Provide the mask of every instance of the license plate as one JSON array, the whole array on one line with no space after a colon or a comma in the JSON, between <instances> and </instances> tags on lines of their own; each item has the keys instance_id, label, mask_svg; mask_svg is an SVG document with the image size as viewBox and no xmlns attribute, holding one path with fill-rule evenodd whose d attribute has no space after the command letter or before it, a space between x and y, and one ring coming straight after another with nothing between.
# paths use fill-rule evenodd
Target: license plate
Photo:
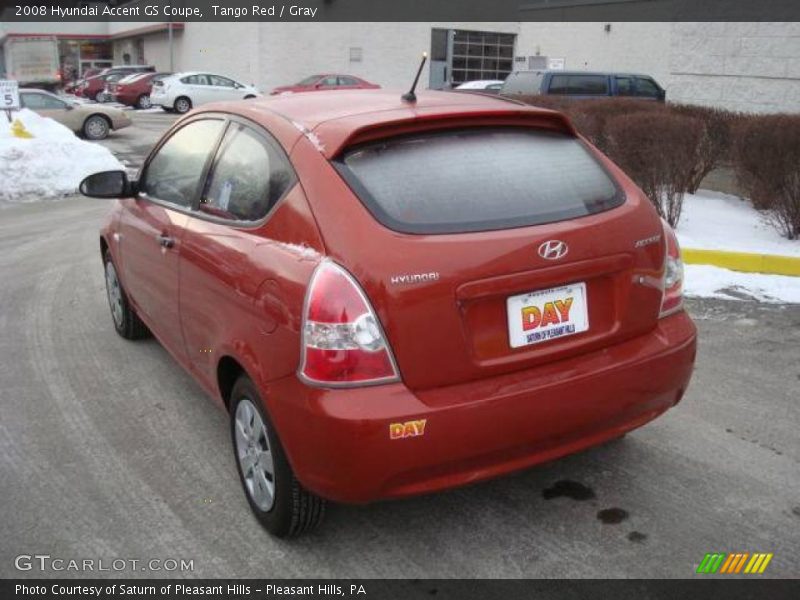
<instances>
[{"instance_id":1,"label":"license plate","mask_svg":"<svg viewBox=\"0 0 800 600\"><path fill-rule=\"evenodd\" d=\"M584 332L589 329L586 284L581 282L559 287L536 291L507 298L507 312L510 346L516 348L531 345Z\"/></svg>"}]
</instances>

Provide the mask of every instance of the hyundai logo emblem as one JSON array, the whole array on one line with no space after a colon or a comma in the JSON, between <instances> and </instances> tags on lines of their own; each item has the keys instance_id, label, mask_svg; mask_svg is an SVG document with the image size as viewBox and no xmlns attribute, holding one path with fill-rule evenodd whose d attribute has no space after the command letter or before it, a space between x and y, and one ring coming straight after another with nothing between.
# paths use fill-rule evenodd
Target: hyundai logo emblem
<instances>
[{"instance_id":1,"label":"hyundai logo emblem","mask_svg":"<svg viewBox=\"0 0 800 600\"><path fill-rule=\"evenodd\" d=\"M565 256L568 252L568 247L565 242L558 240L549 240L539 245L538 250L539 257L549 260L556 260Z\"/></svg>"}]
</instances>

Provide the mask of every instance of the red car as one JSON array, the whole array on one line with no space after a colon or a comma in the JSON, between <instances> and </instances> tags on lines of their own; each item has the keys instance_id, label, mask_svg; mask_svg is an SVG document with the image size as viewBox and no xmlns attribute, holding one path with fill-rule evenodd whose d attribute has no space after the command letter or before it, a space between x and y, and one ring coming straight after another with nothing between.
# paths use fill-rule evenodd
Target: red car
<instances>
[{"instance_id":1,"label":"red car","mask_svg":"<svg viewBox=\"0 0 800 600\"><path fill-rule=\"evenodd\" d=\"M74 90L75 95L83 97L90 100L100 101L105 91L107 86L129 75L129 73L116 72L110 74L93 76L86 79Z\"/></svg>"},{"instance_id":2,"label":"red car","mask_svg":"<svg viewBox=\"0 0 800 600\"><path fill-rule=\"evenodd\" d=\"M313 75L293 85L276 87L271 93L271 95L316 91L323 91L353 89L380 89L380 86L354 76L339 74L320 74Z\"/></svg>"},{"instance_id":3,"label":"red car","mask_svg":"<svg viewBox=\"0 0 800 600\"><path fill-rule=\"evenodd\" d=\"M111 83L108 87L109 93L120 103L142 109L147 109L152 107L150 96L153 82L160 80L172 74L171 73L160 72L162 73L145 73L130 75L115 83Z\"/></svg>"},{"instance_id":4,"label":"red car","mask_svg":"<svg viewBox=\"0 0 800 600\"><path fill-rule=\"evenodd\" d=\"M676 237L629 177L579 135L563 114L484 96L423 91L414 104L384 90L293 95L204 106L176 122L150 154L136 182L120 171L91 175L80 186L86 196L118 198L99 238L114 327L129 340L152 333L231 416L231 434L240 476L252 510L271 533L286 537L314 527L322 517L325 499L353 504L430 492L487 479L561 457L620 436L650 421L681 401L692 374L697 332L682 303L682 264Z\"/></svg>"}]
</instances>

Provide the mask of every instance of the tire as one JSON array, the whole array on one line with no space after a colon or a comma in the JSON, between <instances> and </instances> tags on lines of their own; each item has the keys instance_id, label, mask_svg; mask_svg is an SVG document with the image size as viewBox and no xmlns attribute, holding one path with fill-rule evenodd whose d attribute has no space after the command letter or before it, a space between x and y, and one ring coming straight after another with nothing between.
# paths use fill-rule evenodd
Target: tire
<instances>
[{"instance_id":1,"label":"tire","mask_svg":"<svg viewBox=\"0 0 800 600\"><path fill-rule=\"evenodd\" d=\"M238 473L249 505L257 519L268 532L279 538L289 538L314 530L323 520L325 509L325 500L304 489L293 473L271 421L263 409L259 393L250 378L242 374L236 382L231 393L231 437ZM263 475L260 479L257 475L258 471Z\"/></svg>"},{"instance_id":2,"label":"tire","mask_svg":"<svg viewBox=\"0 0 800 600\"><path fill-rule=\"evenodd\" d=\"M107 296L115 329L120 336L129 340L135 340L150 337L151 333L132 308L122 285L118 277L110 252L107 250L104 255L104 265Z\"/></svg>"},{"instance_id":3,"label":"tire","mask_svg":"<svg viewBox=\"0 0 800 600\"><path fill-rule=\"evenodd\" d=\"M181 96L175 100L173 107L176 112L180 114L184 114L191 110L192 106L191 100L185 96Z\"/></svg>"},{"instance_id":4,"label":"tire","mask_svg":"<svg viewBox=\"0 0 800 600\"><path fill-rule=\"evenodd\" d=\"M244 97L244 100L254 99L257 96L252 95L248 95Z\"/></svg>"},{"instance_id":5,"label":"tire","mask_svg":"<svg viewBox=\"0 0 800 600\"><path fill-rule=\"evenodd\" d=\"M141 94L137 100L136 105L137 108L144 110L152 108L152 103L149 94Z\"/></svg>"},{"instance_id":6,"label":"tire","mask_svg":"<svg viewBox=\"0 0 800 600\"><path fill-rule=\"evenodd\" d=\"M110 123L106 118L100 115L90 115L84 122L82 130L85 138L91 140L101 140L106 138L110 131Z\"/></svg>"}]
</instances>

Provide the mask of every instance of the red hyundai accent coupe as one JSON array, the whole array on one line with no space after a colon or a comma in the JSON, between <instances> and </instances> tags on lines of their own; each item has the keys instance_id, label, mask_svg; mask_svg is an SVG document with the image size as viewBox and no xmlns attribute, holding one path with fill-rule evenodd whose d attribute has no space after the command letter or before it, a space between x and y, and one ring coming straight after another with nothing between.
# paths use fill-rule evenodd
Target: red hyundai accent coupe
<instances>
[{"instance_id":1,"label":"red hyundai accent coupe","mask_svg":"<svg viewBox=\"0 0 800 600\"><path fill-rule=\"evenodd\" d=\"M424 92L412 103L397 93L375 90L305 94L204 106L175 123L151 152L136 182L119 172L95 173L81 184L86 196L119 198L99 236L109 301L116 331L129 340L152 333L231 415L231 435L239 473L252 511L272 534L287 537L315 527L322 518L325 500L358 503L430 492L487 479L579 451L640 427L679 402L689 383L695 357L696 329L682 306L682 264L675 236L630 178L580 136L562 114L489 97L442 92Z\"/></svg>"}]
</instances>

